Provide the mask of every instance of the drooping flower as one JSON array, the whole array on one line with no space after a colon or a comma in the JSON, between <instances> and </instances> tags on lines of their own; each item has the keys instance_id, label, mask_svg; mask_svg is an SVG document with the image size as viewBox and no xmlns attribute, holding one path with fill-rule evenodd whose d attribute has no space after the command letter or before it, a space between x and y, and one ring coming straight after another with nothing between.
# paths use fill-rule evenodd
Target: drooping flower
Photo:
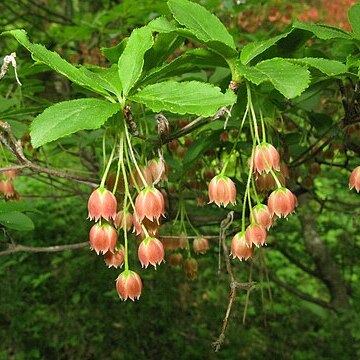
<instances>
[{"instance_id":1,"label":"drooping flower","mask_svg":"<svg viewBox=\"0 0 360 360\"><path fill-rule=\"evenodd\" d=\"M270 228L273 222L272 217L272 215L269 210L268 206L267 206L263 204L257 204L252 210L250 218L251 222L254 222L266 229Z\"/></svg>"},{"instance_id":2,"label":"drooping flower","mask_svg":"<svg viewBox=\"0 0 360 360\"><path fill-rule=\"evenodd\" d=\"M280 172L280 156L278 152L272 144L266 143L261 144L256 146L253 158L253 169L254 173L260 174L264 172L268 173L272 169Z\"/></svg>"},{"instance_id":3,"label":"drooping flower","mask_svg":"<svg viewBox=\"0 0 360 360\"><path fill-rule=\"evenodd\" d=\"M187 258L185 261L184 266L185 276L190 280L194 280L197 278L198 272L198 262L193 258Z\"/></svg>"},{"instance_id":4,"label":"drooping flower","mask_svg":"<svg viewBox=\"0 0 360 360\"><path fill-rule=\"evenodd\" d=\"M127 212L124 220L124 211L122 210L118 212L117 213L114 222L115 227L118 228L124 228L124 225L126 225L127 232L128 231L129 231L133 224L133 216L131 213Z\"/></svg>"},{"instance_id":5,"label":"drooping flower","mask_svg":"<svg viewBox=\"0 0 360 360\"><path fill-rule=\"evenodd\" d=\"M91 248L95 250L97 254L102 253L104 254L109 251L114 253L117 240L117 233L114 227L107 223L99 224L101 223L97 223L92 226L90 233L90 244Z\"/></svg>"},{"instance_id":6,"label":"drooping flower","mask_svg":"<svg viewBox=\"0 0 360 360\"><path fill-rule=\"evenodd\" d=\"M223 205L225 207L231 202L234 206L236 203L236 189L235 185L232 180L228 177L223 175L217 175L210 181L208 189L209 197L210 200L209 203L215 202L219 206Z\"/></svg>"},{"instance_id":7,"label":"drooping flower","mask_svg":"<svg viewBox=\"0 0 360 360\"><path fill-rule=\"evenodd\" d=\"M88 202L88 219L98 221L101 217L108 221L111 219L115 220L116 214L117 201L113 193L108 190L100 187L94 191L90 196Z\"/></svg>"},{"instance_id":8,"label":"drooping flower","mask_svg":"<svg viewBox=\"0 0 360 360\"><path fill-rule=\"evenodd\" d=\"M273 191L270 195L268 199L268 207L272 217L275 213L279 217L285 217L294 211L296 206L297 202L295 195L287 188L282 187Z\"/></svg>"},{"instance_id":9,"label":"drooping flower","mask_svg":"<svg viewBox=\"0 0 360 360\"><path fill-rule=\"evenodd\" d=\"M151 186L148 186L140 192L136 198L135 203L135 208L138 219L140 222L146 217L151 221L155 220L158 221L160 217L165 215L165 209L164 198L161 192L157 189Z\"/></svg>"},{"instance_id":10,"label":"drooping flower","mask_svg":"<svg viewBox=\"0 0 360 360\"><path fill-rule=\"evenodd\" d=\"M15 195L15 191L13 183L9 180L4 180L6 181L0 181L0 190L6 198L11 198Z\"/></svg>"},{"instance_id":11,"label":"drooping flower","mask_svg":"<svg viewBox=\"0 0 360 360\"><path fill-rule=\"evenodd\" d=\"M15 179L17 175L16 170L8 170L4 172L4 174L6 178L6 179L11 180L11 179Z\"/></svg>"},{"instance_id":12,"label":"drooping flower","mask_svg":"<svg viewBox=\"0 0 360 360\"><path fill-rule=\"evenodd\" d=\"M167 181L167 170L165 161L160 159L153 159L149 161L147 166L151 174L153 184L154 183L156 183L160 181L160 180Z\"/></svg>"},{"instance_id":13,"label":"drooping flower","mask_svg":"<svg viewBox=\"0 0 360 360\"><path fill-rule=\"evenodd\" d=\"M142 282L140 276L135 272L130 270L126 270L120 274L116 280L116 287L118 294L121 299L125 301L129 298L133 301L140 298L142 290Z\"/></svg>"},{"instance_id":14,"label":"drooping flower","mask_svg":"<svg viewBox=\"0 0 360 360\"><path fill-rule=\"evenodd\" d=\"M164 248L162 242L157 239L153 237L147 236L140 244L138 250L138 257L141 263L142 267L147 268L149 264L153 265L156 270L156 266L160 264L164 259L165 253Z\"/></svg>"},{"instance_id":15,"label":"drooping flower","mask_svg":"<svg viewBox=\"0 0 360 360\"><path fill-rule=\"evenodd\" d=\"M199 238L195 238L193 242L193 249L196 254L204 254L209 248L209 241L205 238L197 237Z\"/></svg>"},{"instance_id":16,"label":"drooping flower","mask_svg":"<svg viewBox=\"0 0 360 360\"><path fill-rule=\"evenodd\" d=\"M106 264L109 268L113 267L117 268L122 266L124 262L124 257L125 249L123 245L119 245L121 246L113 253L111 251L107 251L104 255L104 260Z\"/></svg>"},{"instance_id":17,"label":"drooping flower","mask_svg":"<svg viewBox=\"0 0 360 360\"><path fill-rule=\"evenodd\" d=\"M246 244L248 247L252 247L253 244L257 247L262 246L266 244L267 233L265 229L261 226L255 223L251 223L247 228L245 232L245 236Z\"/></svg>"},{"instance_id":18,"label":"drooping flower","mask_svg":"<svg viewBox=\"0 0 360 360\"><path fill-rule=\"evenodd\" d=\"M168 263L169 261L170 266L179 266L181 265L183 261L183 257L181 253L172 253L169 257Z\"/></svg>"},{"instance_id":19,"label":"drooping flower","mask_svg":"<svg viewBox=\"0 0 360 360\"><path fill-rule=\"evenodd\" d=\"M351 191L354 187L357 192L359 192L360 190L360 166L357 166L352 172L350 176L349 183L349 187Z\"/></svg>"},{"instance_id":20,"label":"drooping flower","mask_svg":"<svg viewBox=\"0 0 360 360\"><path fill-rule=\"evenodd\" d=\"M245 261L250 258L253 252L253 246L249 247L247 244L245 236L245 232L239 232L232 238L231 245L231 254L235 260L236 256L240 261L245 260Z\"/></svg>"}]
</instances>

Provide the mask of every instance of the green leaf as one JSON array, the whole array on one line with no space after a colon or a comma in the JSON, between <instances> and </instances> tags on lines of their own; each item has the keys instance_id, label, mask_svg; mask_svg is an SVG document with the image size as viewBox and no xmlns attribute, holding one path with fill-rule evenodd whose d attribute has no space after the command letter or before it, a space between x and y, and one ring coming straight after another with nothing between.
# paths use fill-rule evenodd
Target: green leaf
<instances>
[{"instance_id":1,"label":"green leaf","mask_svg":"<svg viewBox=\"0 0 360 360\"><path fill-rule=\"evenodd\" d=\"M151 30L147 26L140 28L133 31L122 54L119 59L118 66L119 75L123 90L123 93L126 97L133 86L139 78L141 74L144 63L144 56L147 50L151 48L153 44L153 39Z\"/></svg>"},{"instance_id":2,"label":"green leaf","mask_svg":"<svg viewBox=\"0 0 360 360\"><path fill-rule=\"evenodd\" d=\"M269 39L261 41L256 41L248 44L244 46L240 54L240 61L245 65L247 64L253 59L259 55L278 42L279 40L284 38L288 36L291 32L292 31L285 33Z\"/></svg>"},{"instance_id":3,"label":"green leaf","mask_svg":"<svg viewBox=\"0 0 360 360\"><path fill-rule=\"evenodd\" d=\"M166 17L162 16L152 20L149 24L148 22L147 27L151 29L153 32L166 33L172 32L177 30L177 27L166 19Z\"/></svg>"},{"instance_id":4,"label":"green leaf","mask_svg":"<svg viewBox=\"0 0 360 360\"><path fill-rule=\"evenodd\" d=\"M33 146L38 147L47 143L58 139L64 136L86 129L90 130L98 128L105 123L107 119L119 111L120 107L118 104L113 104L103 100L95 99L77 99L58 103L48 108L34 119L31 125L31 137Z\"/></svg>"},{"instance_id":5,"label":"green leaf","mask_svg":"<svg viewBox=\"0 0 360 360\"><path fill-rule=\"evenodd\" d=\"M288 98L293 98L301 94L310 84L310 72L304 67L280 58L274 58L259 63L254 67L250 67L237 63L237 69L239 73L254 84L258 85L266 81L270 81L279 92Z\"/></svg>"},{"instance_id":6,"label":"green leaf","mask_svg":"<svg viewBox=\"0 0 360 360\"><path fill-rule=\"evenodd\" d=\"M123 38L116 46L110 47L102 47L101 50L105 57L113 64L117 64L119 60L119 58L123 52L126 46L128 39L129 38Z\"/></svg>"},{"instance_id":7,"label":"green leaf","mask_svg":"<svg viewBox=\"0 0 360 360\"><path fill-rule=\"evenodd\" d=\"M112 93L118 96L121 96L121 92L122 90L120 81L119 77L118 68L117 64L113 64L110 68L94 67L90 70L84 67L80 69L89 77L93 79L100 84L103 88Z\"/></svg>"},{"instance_id":8,"label":"green leaf","mask_svg":"<svg viewBox=\"0 0 360 360\"><path fill-rule=\"evenodd\" d=\"M185 73L204 68L223 67L228 68L226 61L219 55L207 49L201 48L203 49L196 49L187 51L186 53L178 57L174 60L160 67L156 68L149 72L145 78L141 81L141 85L152 83L167 78L180 75Z\"/></svg>"},{"instance_id":9,"label":"green leaf","mask_svg":"<svg viewBox=\"0 0 360 360\"><path fill-rule=\"evenodd\" d=\"M358 3L357 3L349 9L348 14L348 18L353 31L354 35L357 39L360 39L360 4Z\"/></svg>"},{"instance_id":10,"label":"green leaf","mask_svg":"<svg viewBox=\"0 0 360 360\"><path fill-rule=\"evenodd\" d=\"M34 230L34 224L33 222L28 216L17 211L11 211L13 212L0 213L0 224L6 227L7 228L20 231L30 231Z\"/></svg>"},{"instance_id":11,"label":"green leaf","mask_svg":"<svg viewBox=\"0 0 360 360\"><path fill-rule=\"evenodd\" d=\"M15 211L20 212L28 211L31 212L41 213L41 212L28 203L22 202L24 201L21 201L17 202L4 202L0 203L0 213L13 212Z\"/></svg>"},{"instance_id":12,"label":"green leaf","mask_svg":"<svg viewBox=\"0 0 360 360\"><path fill-rule=\"evenodd\" d=\"M313 67L317 69L323 73L329 76L334 76L346 73L347 72L347 68L345 64L341 63L340 61L332 60L321 58L313 58L307 57L309 58L290 59L286 59L286 60L291 62L296 63L307 65Z\"/></svg>"},{"instance_id":13,"label":"green leaf","mask_svg":"<svg viewBox=\"0 0 360 360\"><path fill-rule=\"evenodd\" d=\"M213 116L221 107L233 104L236 100L236 95L229 90L224 94L219 88L209 84L195 81L183 82L167 81L147 86L129 99L144 104L155 112L163 111L164 110L180 114L191 114L202 115L206 117Z\"/></svg>"},{"instance_id":14,"label":"green leaf","mask_svg":"<svg viewBox=\"0 0 360 360\"><path fill-rule=\"evenodd\" d=\"M83 87L88 88L102 95L107 95L108 93L98 84L74 66L62 58L61 59L60 55L47 49L42 45L36 44L32 44L28 39L26 32L23 30L12 30L1 33L7 35L8 34L14 36L17 41L22 45L29 51L30 51L34 60L41 62L45 64L57 72L65 76L70 80L79 85Z\"/></svg>"},{"instance_id":15,"label":"green leaf","mask_svg":"<svg viewBox=\"0 0 360 360\"><path fill-rule=\"evenodd\" d=\"M277 90L287 98L293 98L299 95L309 86L310 82L310 75L309 71L305 68L299 65L293 64L287 61L280 58L273 58L275 59L266 60L256 65L257 70L259 70L267 76Z\"/></svg>"},{"instance_id":16,"label":"green leaf","mask_svg":"<svg viewBox=\"0 0 360 360\"><path fill-rule=\"evenodd\" d=\"M348 39L352 39L351 35L346 31L339 28L326 25L310 24L296 21L295 23L294 21L293 27L307 31L311 32L320 39L325 40L327 40L339 38Z\"/></svg>"},{"instance_id":17,"label":"green leaf","mask_svg":"<svg viewBox=\"0 0 360 360\"><path fill-rule=\"evenodd\" d=\"M178 23L186 27L195 37L226 57L235 56L236 54L236 47L233 39L225 27L216 16L200 5L186 0L169 0L168 5L174 17Z\"/></svg>"}]
</instances>

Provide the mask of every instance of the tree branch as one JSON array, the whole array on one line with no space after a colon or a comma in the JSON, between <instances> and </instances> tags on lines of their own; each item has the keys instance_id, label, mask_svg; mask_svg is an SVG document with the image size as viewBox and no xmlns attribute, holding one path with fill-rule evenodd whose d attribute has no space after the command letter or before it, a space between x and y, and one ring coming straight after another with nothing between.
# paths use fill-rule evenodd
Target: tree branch
<instances>
[{"instance_id":1,"label":"tree branch","mask_svg":"<svg viewBox=\"0 0 360 360\"><path fill-rule=\"evenodd\" d=\"M58 252L67 250L71 250L83 248L90 245L88 241L85 242L77 243L73 244L61 245L57 245L45 247L35 247L27 246L12 244L8 244L8 249L0 252L0 256L8 255L13 253L22 252L40 253L47 252Z\"/></svg>"}]
</instances>

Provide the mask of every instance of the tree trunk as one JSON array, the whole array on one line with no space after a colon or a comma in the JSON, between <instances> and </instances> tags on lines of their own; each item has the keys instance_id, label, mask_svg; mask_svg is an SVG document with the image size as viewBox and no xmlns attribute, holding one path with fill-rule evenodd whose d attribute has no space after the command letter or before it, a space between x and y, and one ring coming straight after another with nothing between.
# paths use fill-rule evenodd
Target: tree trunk
<instances>
[{"instance_id":1,"label":"tree trunk","mask_svg":"<svg viewBox=\"0 0 360 360\"><path fill-rule=\"evenodd\" d=\"M349 298L344 280L342 277L337 264L330 254L325 241L322 240L318 234L313 211L310 206L306 194L300 196L298 200L301 204L301 208L300 221L302 225L305 246L307 251L313 259L317 269L320 279L322 280L329 290L331 298L331 305L334 309L349 308Z\"/></svg>"}]
</instances>

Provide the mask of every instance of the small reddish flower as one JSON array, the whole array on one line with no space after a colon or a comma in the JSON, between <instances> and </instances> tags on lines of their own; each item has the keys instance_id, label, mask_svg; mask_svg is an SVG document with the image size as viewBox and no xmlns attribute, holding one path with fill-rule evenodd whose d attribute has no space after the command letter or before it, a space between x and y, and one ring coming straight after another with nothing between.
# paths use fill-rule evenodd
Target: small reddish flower
<instances>
[{"instance_id":1,"label":"small reddish flower","mask_svg":"<svg viewBox=\"0 0 360 360\"><path fill-rule=\"evenodd\" d=\"M256 146L253 159L253 169L254 173L260 173L264 172L269 173L271 169L278 171L280 171L280 156L278 152L273 145L268 143L264 143Z\"/></svg>"},{"instance_id":2,"label":"small reddish flower","mask_svg":"<svg viewBox=\"0 0 360 360\"><path fill-rule=\"evenodd\" d=\"M140 169L140 171L144 179L146 184L145 185L138 171L137 170L133 170L133 172L136 184L141 188L142 188L147 185L150 186L152 182L152 178L150 169L146 166L142 166ZM133 185L133 180L131 180L130 185Z\"/></svg>"},{"instance_id":3,"label":"small reddish flower","mask_svg":"<svg viewBox=\"0 0 360 360\"><path fill-rule=\"evenodd\" d=\"M113 253L111 251L107 251L104 255L104 260L106 264L109 268L112 267L118 268L123 266L124 260L125 249L123 245L119 245L121 246Z\"/></svg>"},{"instance_id":4,"label":"small reddish flower","mask_svg":"<svg viewBox=\"0 0 360 360\"><path fill-rule=\"evenodd\" d=\"M90 196L88 202L88 219L98 221L102 217L108 221L111 219L115 220L116 214L117 200L113 194L109 190L100 187L94 191Z\"/></svg>"},{"instance_id":5,"label":"small reddish flower","mask_svg":"<svg viewBox=\"0 0 360 360\"><path fill-rule=\"evenodd\" d=\"M121 210L116 215L114 222L115 227L118 228L124 228L124 225L126 225L126 229L129 230L133 224L133 216L131 213L127 212L126 211L126 216L124 220L124 212L125 211Z\"/></svg>"},{"instance_id":6,"label":"small reddish flower","mask_svg":"<svg viewBox=\"0 0 360 360\"><path fill-rule=\"evenodd\" d=\"M272 219L272 215L269 210L267 205L262 204L257 204L252 210L251 216L250 219L251 221L256 223L264 228L268 230L271 226L273 222Z\"/></svg>"},{"instance_id":7,"label":"small reddish flower","mask_svg":"<svg viewBox=\"0 0 360 360\"><path fill-rule=\"evenodd\" d=\"M269 210L272 215L276 214L279 217L283 216L284 218L294 211L297 204L296 196L288 189L283 187L273 191L270 195L268 199L268 206Z\"/></svg>"},{"instance_id":8,"label":"small reddish flower","mask_svg":"<svg viewBox=\"0 0 360 360\"><path fill-rule=\"evenodd\" d=\"M183 257L181 253L174 253L169 256L169 262L170 266L179 266L181 265L183 261Z\"/></svg>"},{"instance_id":9,"label":"small reddish flower","mask_svg":"<svg viewBox=\"0 0 360 360\"><path fill-rule=\"evenodd\" d=\"M208 190L209 194L209 199L210 199L209 203L215 202L220 207L222 203L226 207L230 201L234 206L236 203L236 189L235 185L231 179L226 176L222 175L217 175L210 181Z\"/></svg>"},{"instance_id":10,"label":"small reddish flower","mask_svg":"<svg viewBox=\"0 0 360 360\"><path fill-rule=\"evenodd\" d=\"M255 223L251 223L247 228L245 232L245 235L246 245L251 248L253 243L256 247L262 246L266 244L266 240L267 234L266 229L261 226Z\"/></svg>"},{"instance_id":11,"label":"small reddish flower","mask_svg":"<svg viewBox=\"0 0 360 360\"><path fill-rule=\"evenodd\" d=\"M140 192L136 198L135 203L135 209L137 214L138 220L141 222L145 217L152 221L154 220L159 221L160 216L164 216L165 212L164 198L161 192L157 189L151 186L148 186Z\"/></svg>"},{"instance_id":12,"label":"small reddish flower","mask_svg":"<svg viewBox=\"0 0 360 360\"><path fill-rule=\"evenodd\" d=\"M206 238L202 238L198 237L200 238L195 238L193 242L193 249L196 254L204 254L209 248L209 243L207 239Z\"/></svg>"},{"instance_id":13,"label":"small reddish flower","mask_svg":"<svg viewBox=\"0 0 360 360\"><path fill-rule=\"evenodd\" d=\"M351 191L354 187L358 193L360 190L360 166L357 166L352 172L350 176L349 183L349 187Z\"/></svg>"},{"instance_id":14,"label":"small reddish flower","mask_svg":"<svg viewBox=\"0 0 360 360\"><path fill-rule=\"evenodd\" d=\"M141 293L142 289L142 283L141 279L139 275L133 271L129 270L126 270L120 274L116 280L116 287L118 294L121 299L125 301L128 297L133 301L140 298Z\"/></svg>"},{"instance_id":15,"label":"small reddish flower","mask_svg":"<svg viewBox=\"0 0 360 360\"><path fill-rule=\"evenodd\" d=\"M16 170L8 170L4 172L4 174L6 178L6 179L11 180L11 179L15 179L17 175Z\"/></svg>"},{"instance_id":16,"label":"small reddish flower","mask_svg":"<svg viewBox=\"0 0 360 360\"><path fill-rule=\"evenodd\" d=\"M103 224L97 223L93 225L90 231L90 244L91 248L95 250L97 254L102 253L104 254L109 251L114 253L117 240L117 233L114 227L109 224L105 223Z\"/></svg>"},{"instance_id":17,"label":"small reddish flower","mask_svg":"<svg viewBox=\"0 0 360 360\"><path fill-rule=\"evenodd\" d=\"M233 238L231 242L231 254L235 260L236 256L240 261L245 260L245 261L249 258L250 258L253 252L253 246L249 247L247 244L244 232L238 232Z\"/></svg>"},{"instance_id":18,"label":"small reddish flower","mask_svg":"<svg viewBox=\"0 0 360 360\"><path fill-rule=\"evenodd\" d=\"M15 191L13 183L9 180L4 180L6 181L0 181L0 190L6 198L11 198L15 195Z\"/></svg>"},{"instance_id":19,"label":"small reddish flower","mask_svg":"<svg viewBox=\"0 0 360 360\"><path fill-rule=\"evenodd\" d=\"M142 267L147 268L149 264L153 265L156 270L156 265L159 265L164 259L165 251L162 242L155 238L148 236L141 242L138 251L138 257L141 263Z\"/></svg>"},{"instance_id":20,"label":"small reddish flower","mask_svg":"<svg viewBox=\"0 0 360 360\"><path fill-rule=\"evenodd\" d=\"M167 171L166 164L164 160L158 159L154 159L150 160L147 166L151 174L153 184L154 183L156 183L160 181L160 180L167 181L167 174L166 176Z\"/></svg>"},{"instance_id":21,"label":"small reddish flower","mask_svg":"<svg viewBox=\"0 0 360 360\"><path fill-rule=\"evenodd\" d=\"M188 280L194 280L197 278L198 272L198 262L193 258L189 258L185 260L184 267L185 274Z\"/></svg>"}]
</instances>

